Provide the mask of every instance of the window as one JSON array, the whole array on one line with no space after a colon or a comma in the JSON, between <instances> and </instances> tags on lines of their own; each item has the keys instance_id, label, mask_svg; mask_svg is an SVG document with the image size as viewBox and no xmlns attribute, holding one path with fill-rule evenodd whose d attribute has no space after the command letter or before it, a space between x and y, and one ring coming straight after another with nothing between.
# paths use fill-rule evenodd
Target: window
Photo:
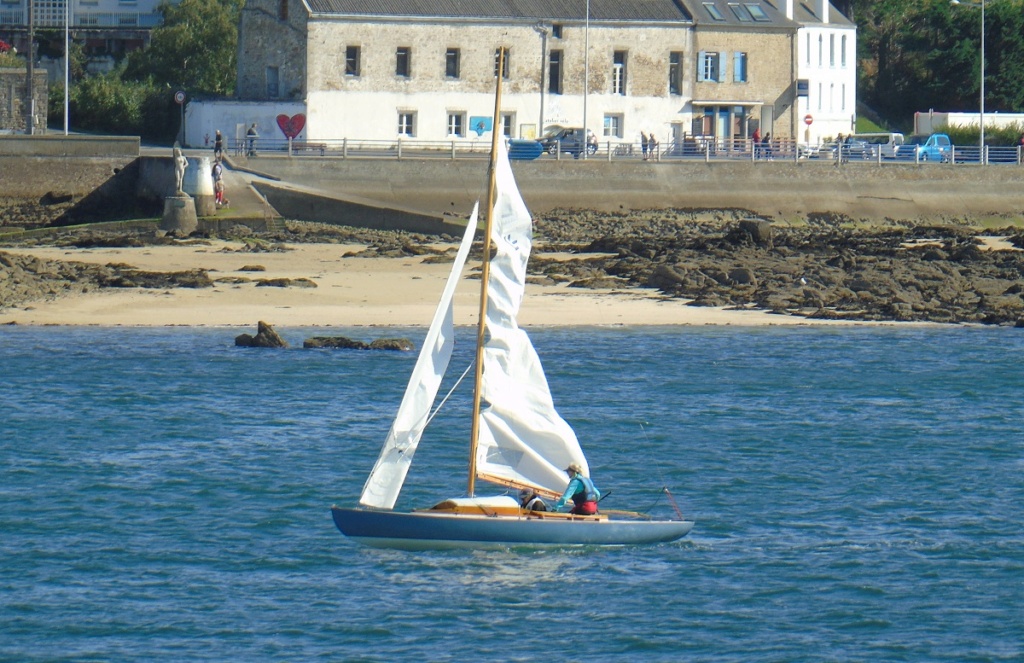
<instances>
[{"instance_id":1,"label":"window","mask_svg":"<svg viewBox=\"0 0 1024 663\"><path fill-rule=\"evenodd\" d=\"M552 28L552 38L557 39L561 39L562 37L563 26L560 24L553 24L551 30Z\"/></svg>"},{"instance_id":2,"label":"window","mask_svg":"<svg viewBox=\"0 0 1024 663\"><path fill-rule=\"evenodd\" d=\"M823 90L822 83L818 83L818 89L817 110L822 111L822 104Z\"/></svg>"},{"instance_id":3,"label":"window","mask_svg":"<svg viewBox=\"0 0 1024 663\"><path fill-rule=\"evenodd\" d=\"M562 72L563 50L552 50L549 55L549 84L548 89L551 94L562 94Z\"/></svg>"},{"instance_id":4,"label":"window","mask_svg":"<svg viewBox=\"0 0 1024 663\"><path fill-rule=\"evenodd\" d=\"M603 127L603 134L605 137L618 138L623 138L622 121L622 115L614 114L609 114L604 116Z\"/></svg>"},{"instance_id":5,"label":"window","mask_svg":"<svg viewBox=\"0 0 1024 663\"><path fill-rule=\"evenodd\" d=\"M834 111L834 101L835 87L834 83L830 84L828 109L830 112Z\"/></svg>"},{"instance_id":6,"label":"window","mask_svg":"<svg viewBox=\"0 0 1024 663\"><path fill-rule=\"evenodd\" d=\"M673 95L681 95L683 82L682 78L683 62L683 52L670 52L669 57L669 92Z\"/></svg>"},{"instance_id":7,"label":"window","mask_svg":"<svg viewBox=\"0 0 1024 663\"><path fill-rule=\"evenodd\" d=\"M726 54L722 53L701 51L698 55L698 61L697 82L725 82L725 65Z\"/></svg>"},{"instance_id":8,"label":"window","mask_svg":"<svg viewBox=\"0 0 1024 663\"><path fill-rule=\"evenodd\" d=\"M512 130L514 123L514 114L510 113L502 113L500 119L502 134L502 136L509 138L513 137Z\"/></svg>"},{"instance_id":9,"label":"window","mask_svg":"<svg viewBox=\"0 0 1024 663\"><path fill-rule=\"evenodd\" d=\"M279 69L275 66L267 66L265 71L266 79L266 89L267 97L271 99L279 97Z\"/></svg>"},{"instance_id":10,"label":"window","mask_svg":"<svg viewBox=\"0 0 1024 663\"><path fill-rule=\"evenodd\" d=\"M806 36L806 63L809 67L811 64L811 36L809 32Z\"/></svg>"},{"instance_id":11,"label":"window","mask_svg":"<svg viewBox=\"0 0 1024 663\"><path fill-rule=\"evenodd\" d=\"M627 51L614 51L613 56L612 83L612 94L626 95L626 67Z\"/></svg>"},{"instance_id":12,"label":"window","mask_svg":"<svg viewBox=\"0 0 1024 663\"><path fill-rule=\"evenodd\" d=\"M842 83L841 90L841 111L846 111L846 85Z\"/></svg>"},{"instance_id":13,"label":"window","mask_svg":"<svg viewBox=\"0 0 1024 663\"><path fill-rule=\"evenodd\" d=\"M771 20L761 6L757 4L751 4L747 3L745 6L754 19L756 21L763 22L767 22Z\"/></svg>"},{"instance_id":14,"label":"window","mask_svg":"<svg viewBox=\"0 0 1024 663\"><path fill-rule=\"evenodd\" d=\"M503 80L509 80L509 71L510 49L506 48L499 48L495 50L494 69L494 77L498 76L499 63L502 62L501 57L503 50L504 52L504 59L501 74Z\"/></svg>"},{"instance_id":15,"label":"window","mask_svg":"<svg viewBox=\"0 0 1024 663\"><path fill-rule=\"evenodd\" d=\"M288 0L279 0L278 5L278 21L288 21Z\"/></svg>"},{"instance_id":16,"label":"window","mask_svg":"<svg viewBox=\"0 0 1024 663\"><path fill-rule=\"evenodd\" d=\"M411 137L415 136L415 113L407 111L400 111L398 115L398 132L399 136L404 136Z\"/></svg>"},{"instance_id":17,"label":"window","mask_svg":"<svg viewBox=\"0 0 1024 663\"><path fill-rule=\"evenodd\" d=\"M456 79L460 78L460 51L456 48L450 48L446 50L445 61L445 77L451 79Z\"/></svg>"},{"instance_id":18,"label":"window","mask_svg":"<svg viewBox=\"0 0 1024 663\"><path fill-rule=\"evenodd\" d=\"M846 69L847 65L847 57L846 53L847 47L847 36L843 35L841 39L841 49L840 53L841 61L841 67Z\"/></svg>"},{"instance_id":19,"label":"window","mask_svg":"<svg viewBox=\"0 0 1024 663\"><path fill-rule=\"evenodd\" d=\"M396 65L395 72L396 76L407 78L410 76L411 47L398 47L396 51Z\"/></svg>"},{"instance_id":20,"label":"window","mask_svg":"<svg viewBox=\"0 0 1024 663\"><path fill-rule=\"evenodd\" d=\"M748 82L747 61L747 53L743 52L735 52L733 55L733 63L734 67L733 78L733 82Z\"/></svg>"},{"instance_id":21,"label":"window","mask_svg":"<svg viewBox=\"0 0 1024 663\"><path fill-rule=\"evenodd\" d=\"M823 66L823 38L820 34L818 37L818 66L821 67Z\"/></svg>"},{"instance_id":22,"label":"window","mask_svg":"<svg viewBox=\"0 0 1024 663\"><path fill-rule=\"evenodd\" d=\"M346 65L345 76L360 76L360 47L356 46L348 46L346 49Z\"/></svg>"},{"instance_id":23,"label":"window","mask_svg":"<svg viewBox=\"0 0 1024 663\"><path fill-rule=\"evenodd\" d=\"M751 22L753 18L746 6L730 3L728 6L737 19L742 22Z\"/></svg>"},{"instance_id":24,"label":"window","mask_svg":"<svg viewBox=\"0 0 1024 663\"><path fill-rule=\"evenodd\" d=\"M830 67L834 68L836 64L835 49L835 35L831 33L829 41Z\"/></svg>"},{"instance_id":25,"label":"window","mask_svg":"<svg viewBox=\"0 0 1024 663\"><path fill-rule=\"evenodd\" d=\"M705 2L703 5L708 14L712 17L711 18L717 21L723 21L726 19L724 17L718 9L713 3Z\"/></svg>"},{"instance_id":26,"label":"window","mask_svg":"<svg viewBox=\"0 0 1024 663\"><path fill-rule=\"evenodd\" d=\"M448 112L448 136L465 137L465 113L459 112Z\"/></svg>"}]
</instances>

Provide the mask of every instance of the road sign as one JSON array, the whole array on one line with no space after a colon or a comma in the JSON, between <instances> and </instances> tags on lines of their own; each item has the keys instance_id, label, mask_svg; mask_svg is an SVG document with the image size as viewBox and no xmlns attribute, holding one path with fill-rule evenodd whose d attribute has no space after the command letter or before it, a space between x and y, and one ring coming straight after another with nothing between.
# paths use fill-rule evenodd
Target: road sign
<instances>
[{"instance_id":1,"label":"road sign","mask_svg":"<svg viewBox=\"0 0 1024 663\"><path fill-rule=\"evenodd\" d=\"M810 125L813 123L813 119L812 115L808 114L803 118L806 125Z\"/></svg>"},{"instance_id":2,"label":"road sign","mask_svg":"<svg viewBox=\"0 0 1024 663\"><path fill-rule=\"evenodd\" d=\"M174 96L175 102L179 104L183 104L185 100L185 93L182 91L177 91Z\"/></svg>"}]
</instances>

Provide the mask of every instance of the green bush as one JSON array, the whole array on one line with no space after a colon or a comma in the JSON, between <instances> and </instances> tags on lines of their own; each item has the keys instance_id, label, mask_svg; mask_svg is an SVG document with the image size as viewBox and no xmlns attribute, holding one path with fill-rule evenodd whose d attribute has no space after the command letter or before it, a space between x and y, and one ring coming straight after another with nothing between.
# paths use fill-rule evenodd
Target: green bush
<instances>
[{"instance_id":1,"label":"green bush","mask_svg":"<svg viewBox=\"0 0 1024 663\"><path fill-rule=\"evenodd\" d=\"M1024 126L1019 123L1015 123L1005 127L987 127L985 134L985 144L991 146L1017 146L1021 136L1024 132ZM948 134L953 144L959 146L978 145L980 137L979 127L956 125L939 128L938 132Z\"/></svg>"},{"instance_id":2,"label":"green bush","mask_svg":"<svg viewBox=\"0 0 1024 663\"><path fill-rule=\"evenodd\" d=\"M179 121L176 112L177 108L170 92L147 81L140 82L122 80L120 68L103 75L88 76L72 87L70 103L70 116L75 127L84 130L120 135L137 135L146 139L169 142L177 134ZM63 116L61 92L59 118ZM51 121L55 109L51 96Z\"/></svg>"}]
</instances>

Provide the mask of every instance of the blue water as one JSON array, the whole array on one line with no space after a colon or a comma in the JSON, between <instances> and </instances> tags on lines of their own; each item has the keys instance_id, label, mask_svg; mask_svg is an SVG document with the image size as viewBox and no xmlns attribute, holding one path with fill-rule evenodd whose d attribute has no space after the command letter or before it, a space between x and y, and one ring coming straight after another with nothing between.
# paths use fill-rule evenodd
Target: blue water
<instances>
[{"instance_id":1,"label":"blue water","mask_svg":"<svg viewBox=\"0 0 1024 663\"><path fill-rule=\"evenodd\" d=\"M1020 524L1024 493L1024 333L1010 328L585 328L534 331L559 409L579 434L608 505L672 514L658 487L668 485L696 527L682 542L649 547L548 551L402 553L359 547L336 532L329 513L331 503L354 504L404 389L415 356L372 352L235 349L232 329L87 329L6 327L0 330L0 660L91 660L628 661L1018 661L1024 658L1024 540ZM427 435L398 506L418 507L465 490L467 423L456 411L470 400L462 390ZM330 331L368 340L394 331L342 328ZM279 329L295 346L314 331ZM452 367L465 367L469 350L460 346ZM423 330L399 330L419 342Z\"/></svg>"}]
</instances>

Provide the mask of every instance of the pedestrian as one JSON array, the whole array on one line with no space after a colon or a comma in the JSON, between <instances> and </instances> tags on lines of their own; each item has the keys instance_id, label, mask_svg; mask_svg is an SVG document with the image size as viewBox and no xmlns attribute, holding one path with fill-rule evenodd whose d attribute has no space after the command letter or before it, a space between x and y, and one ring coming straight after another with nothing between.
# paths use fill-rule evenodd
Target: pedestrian
<instances>
[{"instance_id":1,"label":"pedestrian","mask_svg":"<svg viewBox=\"0 0 1024 663\"><path fill-rule=\"evenodd\" d=\"M649 134L648 141L648 155L649 159L656 160L658 155L658 142L653 132Z\"/></svg>"},{"instance_id":2,"label":"pedestrian","mask_svg":"<svg viewBox=\"0 0 1024 663\"><path fill-rule=\"evenodd\" d=\"M216 130L215 134L214 145L214 155L217 160L221 159L223 155L223 138L220 130Z\"/></svg>"},{"instance_id":3,"label":"pedestrian","mask_svg":"<svg viewBox=\"0 0 1024 663\"><path fill-rule=\"evenodd\" d=\"M755 128L755 129L752 135L752 139L754 151L754 156L755 160L760 158L760 148L761 134L759 128Z\"/></svg>"},{"instance_id":4,"label":"pedestrian","mask_svg":"<svg viewBox=\"0 0 1024 663\"><path fill-rule=\"evenodd\" d=\"M762 143L763 153L767 160L772 161L773 159L773 153L771 143L771 137L770 133L766 133L762 139Z\"/></svg>"},{"instance_id":5,"label":"pedestrian","mask_svg":"<svg viewBox=\"0 0 1024 663\"><path fill-rule=\"evenodd\" d=\"M648 157L648 137L645 132L641 132L641 147L643 160L647 161Z\"/></svg>"},{"instance_id":6,"label":"pedestrian","mask_svg":"<svg viewBox=\"0 0 1024 663\"><path fill-rule=\"evenodd\" d=\"M257 124L254 122L247 131L246 136L247 136L248 146L247 156L252 157L256 156L256 140L259 135L257 129Z\"/></svg>"},{"instance_id":7,"label":"pedestrian","mask_svg":"<svg viewBox=\"0 0 1024 663\"><path fill-rule=\"evenodd\" d=\"M226 200L224 196L225 187L223 179L223 165L220 159L216 159L212 168L211 172L213 180L215 195L215 202L218 207L226 206Z\"/></svg>"}]
</instances>

